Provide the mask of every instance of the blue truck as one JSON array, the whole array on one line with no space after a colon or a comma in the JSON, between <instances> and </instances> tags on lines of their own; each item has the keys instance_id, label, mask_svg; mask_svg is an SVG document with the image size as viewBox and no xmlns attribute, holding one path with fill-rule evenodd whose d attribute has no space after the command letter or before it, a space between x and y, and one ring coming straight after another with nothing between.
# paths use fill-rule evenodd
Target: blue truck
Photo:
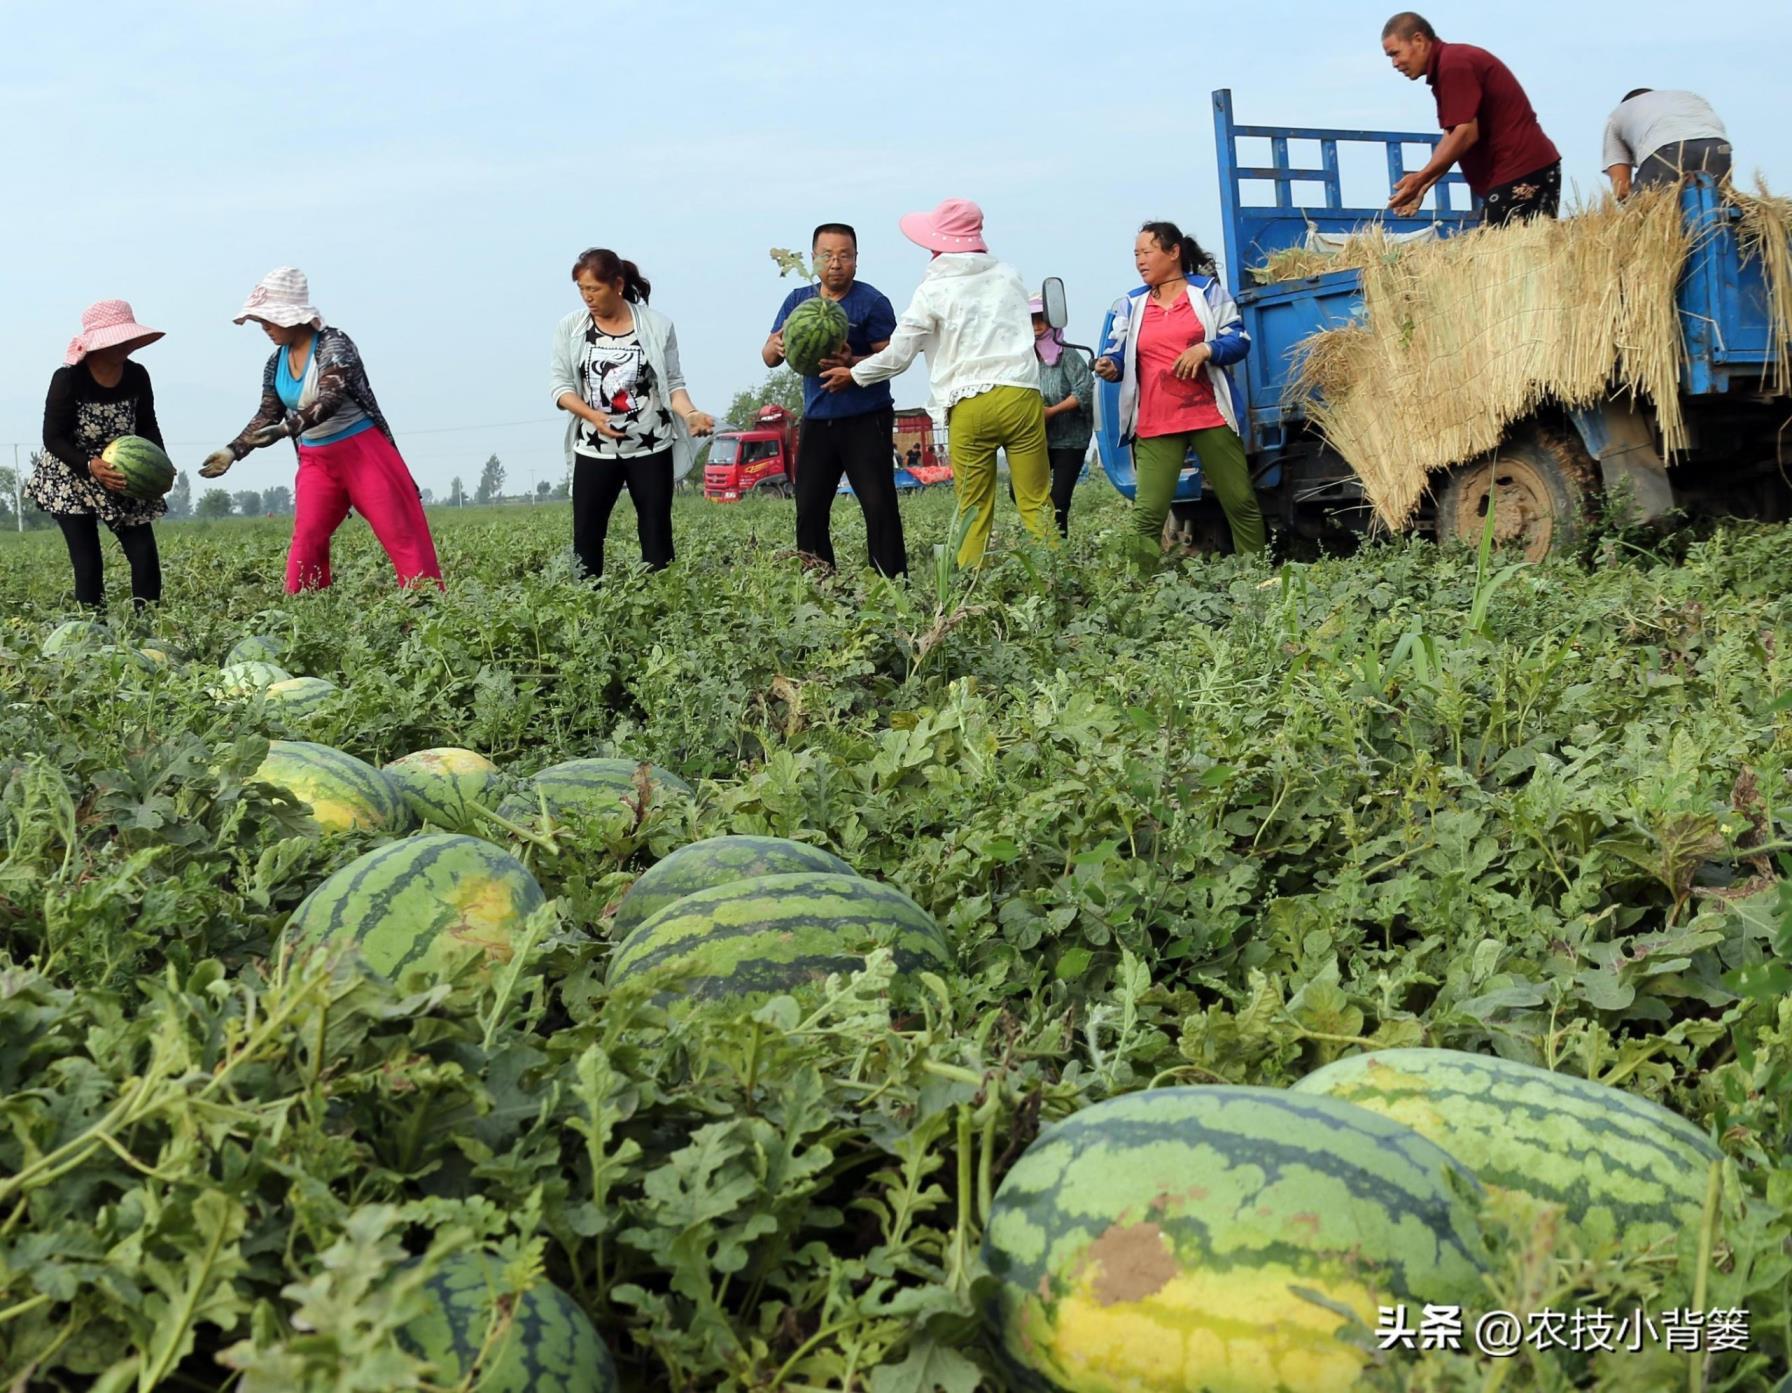
<instances>
[{"instance_id":1,"label":"blue truck","mask_svg":"<svg viewBox=\"0 0 1792 1393\"><path fill-rule=\"evenodd\" d=\"M1491 499L1502 539L1534 558L1574 547L1601 496L1622 497L1633 521L1702 511L1779 519L1792 501L1780 456L1792 451L1792 399L1771 395L1767 383L1774 359L1773 329L1763 267L1741 253L1734 210L1702 175L1683 191L1684 214L1695 236L1677 294L1685 349L1681 399L1692 447L1667 464L1652 407L1616 397L1590 410L1545 409L1512 426L1494 454L1440 472L1414 525L1439 537L1478 540ZM1308 244L1309 231L1344 235L1376 222L1392 235L1430 229L1444 237L1479 221L1460 174L1450 173L1411 217L1344 203L1340 146L1381 147L1390 187L1407 171L1406 147L1435 147L1441 134L1238 125L1229 89L1213 93L1226 275L1253 343L1248 358L1234 369L1243 439L1266 519L1283 534L1334 543L1371 530L1374 510L1349 464L1323 442L1289 387L1302 341L1315 332L1351 323L1361 307L1360 275L1352 269L1261 285L1250 283L1249 270L1279 250ZM1202 495L1199 459L1191 454L1175 498L1171 528L1189 545L1225 550L1230 538L1216 501ZM1096 444L1106 477L1129 499L1135 490L1132 461L1115 428L1118 386L1098 382ZM1239 141L1268 142L1270 165L1241 164ZM1289 142L1317 144L1319 168L1294 166ZM1244 202L1245 184L1270 185L1269 202ZM1297 201L1296 186L1321 189L1319 202Z\"/></svg>"}]
</instances>

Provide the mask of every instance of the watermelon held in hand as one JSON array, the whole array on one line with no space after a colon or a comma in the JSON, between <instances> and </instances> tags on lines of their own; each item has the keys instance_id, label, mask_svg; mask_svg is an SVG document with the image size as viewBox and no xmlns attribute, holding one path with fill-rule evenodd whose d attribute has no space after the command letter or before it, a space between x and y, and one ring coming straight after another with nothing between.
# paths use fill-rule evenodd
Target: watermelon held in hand
<instances>
[{"instance_id":1,"label":"watermelon held in hand","mask_svg":"<svg viewBox=\"0 0 1792 1393\"><path fill-rule=\"evenodd\" d=\"M629 889L612 919L612 934L620 940L662 909L697 891L774 874L811 873L853 875L853 868L820 847L776 837L727 835L708 838L680 847L642 874Z\"/></svg>"},{"instance_id":2,"label":"watermelon held in hand","mask_svg":"<svg viewBox=\"0 0 1792 1393\"><path fill-rule=\"evenodd\" d=\"M476 808L493 806L503 775L494 763L474 751L449 746L413 752L385 765L384 770L413 814L425 823L449 831L473 830L477 822Z\"/></svg>"},{"instance_id":3,"label":"watermelon held in hand","mask_svg":"<svg viewBox=\"0 0 1792 1393\"><path fill-rule=\"evenodd\" d=\"M879 948L892 949L897 972L904 977L921 972L952 973L955 961L942 933L928 913L895 887L851 875L802 872L735 881L690 894L645 920L615 949L606 978L612 986L636 979L652 981L685 998L715 1000L789 992L833 974L862 971L868 954Z\"/></svg>"},{"instance_id":4,"label":"watermelon held in hand","mask_svg":"<svg viewBox=\"0 0 1792 1393\"><path fill-rule=\"evenodd\" d=\"M100 458L124 475L127 496L145 501L163 498L175 483L176 470L168 456L162 448L146 438L134 435L125 435L115 439L103 449Z\"/></svg>"},{"instance_id":5,"label":"watermelon held in hand","mask_svg":"<svg viewBox=\"0 0 1792 1393\"><path fill-rule=\"evenodd\" d=\"M782 330L785 356L788 365L801 376L814 376L819 373L821 360L830 356L845 343L849 328L846 314L839 304L818 293L797 306L785 319Z\"/></svg>"},{"instance_id":6,"label":"watermelon held in hand","mask_svg":"<svg viewBox=\"0 0 1792 1393\"><path fill-rule=\"evenodd\" d=\"M609 1352L588 1316L566 1292L542 1280L519 1294L511 1292L503 1281L501 1263L481 1252L448 1258L424 1286L432 1307L399 1330L398 1342L411 1353L434 1364L429 1386L446 1389L464 1387L471 1376L473 1393L615 1393L619 1386Z\"/></svg>"},{"instance_id":7,"label":"watermelon held in hand","mask_svg":"<svg viewBox=\"0 0 1792 1393\"><path fill-rule=\"evenodd\" d=\"M430 833L397 840L370 851L328 877L295 909L286 929L288 939L300 948L354 946L368 969L394 980L407 969L420 968L435 974L450 973L472 955L488 964L509 962L530 915L547 902L543 890L528 869L503 849L471 836Z\"/></svg>"},{"instance_id":8,"label":"watermelon held in hand","mask_svg":"<svg viewBox=\"0 0 1792 1393\"><path fill-rule=\"evenodd\" d=\"M271 740L268 754L252 778L286 792L307 806L314 821L327 832L355 829L403 831L409 822L408 813L390 779L380 770L343 751L314 742Z\"/></svg>"},{"instance_id":9,"label":"watermelon held in hand","mask_svg":"<svg viewBox=\"0 0 1792 1393\"><path fill-rule=\"evenodd\" d=\"M1653 1102L1598 1082L1496 1057L1438 1048L1400 1048L1344 1057L1304 1077L1292 1091L1344 1100L1412 1128L1456 1157L1489 1188L1518 1191L1561 1208L1568 1223L1589 1237L1613 1237L1626 1253L1661 1244L1671 1251L1678 1233L1701 1226L1710 1165L1721 1155L1701 1128Z\"/></svg>"},{"instance_id":10,"label":"watermelon held in hand","mask_svg":"<svg viewBox=\"0 0 1792 1393\"><path fill-rule=\"evenodd\" d=\"M1006 1176L994 1200L984 1239L984 1260L999 1283L984 1313L1006 1357L1038 1383L1070 1393L1268 1393L1355 1393L1374 1354L1360 1341L1379 1326L1379 1307L1399 1303L1482 1306L1488 1258L1478 1222L1476 1181L1455 1159L1416 1132L1369 1111L1330 1099L1256 1087L1157 1088L1096 1103L1043 1132Z\"/></svg>"}]
</instances>

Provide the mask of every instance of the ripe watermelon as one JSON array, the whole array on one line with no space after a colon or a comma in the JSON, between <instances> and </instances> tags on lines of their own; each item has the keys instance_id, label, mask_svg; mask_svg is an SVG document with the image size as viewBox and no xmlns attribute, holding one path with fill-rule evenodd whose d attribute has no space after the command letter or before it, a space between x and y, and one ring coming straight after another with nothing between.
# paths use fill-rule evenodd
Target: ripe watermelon
<instances>
[{"instance_id":1,"label":"ripe watermelon","mask_svg":"<svg viewBox=\"0 0 1792 1393\"><path fill-rule=\"evenodd\" d=\"M619 1386L609 1352L586 1314L568 1294L544 1280L508 1302L500 1263L480 1252L449 1258L431 1278L425 1287L435 1306L399 1331L398 1340L409 1352L433 1362L432 1387L459 1388L479 1367L473 1393L615 1393ZM493 1335L494 1322L506 1322Z\"/></svg>"},{"instance_id":2,"label":"ripe watermelon","mask_svg":"<svg viewBox=\"0 0 1792 1393\"><path fill-rule=\"evenodd\" d=\"M60 624L44 639L41 650L44 656L93 650L110 642L110 634L104 624L94 620L72 620Z\"/></svg>"},{"instance_id":3,"label":"ripe watermelon","mask_svg":"<svg viewBox=\"0 0 1792 1393\"><path fill-rule=\"evenodd\" d=\"M819 293L800 304L786 317L782 329L785 357L789 366L801 376L813 376L819 373L821 360L833 354L846 340L849 326L846 314L839 304Z\"/></svg>"},{"instance_id":4,"label":"ripe watermelon","mask_svg":"<svg viewBox=\"0 0 1792 1393\"><path fill-rule=\"evenodd\" d=\"M1269 1393L1352 1393L1370 1356L1347 1336L1346 1310L1374 1332L1380 1305L1400 1301L1478 1306L1487 1259L1475 1212L1474 1179L1444 1151L1404 1126L1335 1100L1251 1087L1176 1087L1130 1094L1090 1106L1041 1134L1004 1179L993 1204L983 1246L986 1263L1002 1285L985 1313L1007 1356L1023 1369L1068 1393Z\"/></svg>"},{"instance_id":5,"label":"ripe watermelon","mask_svg":"<svg viewBox=\"0 0 1792 1393\"><path fill-rule=\"evenodd\" d=\"M893 948L899 972L951 972L955 963L940 929L926 912L895 887L851 875L802 872L735 881L689 894L645 920L617 948L607 971L611 985L639 978L658 980L690 997L711 999L788 991L831 974L861 970L867 953L878 947Z\"/></svg>"},{"instance_id":6,"label":"ripe watermelon","mask_svg":"<svg viewBox=\"0 0 1792 1393\"><path fill-rule=\"evenodd\" d=\"M256 662L274 664L284 653L283 641L270 636L252 635L239 640L230 650L225 659L225 666Z\"/></svg>"},{"instance_id":7,"label":"ripe watermelon","mask_svg":"<svg viewBox=\"0 0 1792 1393\"><path fill-rule=\"evenodd\" d=\"M503 775L496 765L475 751L443 746L412 753L384 765L384 772L392 779L406 805L422 822L450 831L471 830L478 823L473 805L492 806Z\"/></svg>"},{"instance_id":8,"label":"ripe watermelon","mask_svg":"<svg viewBox=\"0 0 1792 1393\"><path fill-rule=\"evenodd\" d=\"M237 696L250 696L265 692L275 684L290 680L291 674L274 664L263 661L245 661L228 665L220 669L218 684L209 690L214 697Z\"/></svg>"},{"instance_id":9,"label":"ripe watermelon","mask_svg":"<svg viewBox=\"0 0 1792 1393\"><path fill-rule=\"evenodd\" d=\"M176 474L173 464L163 449L145 437L127 435L116 438L101 451L101 459L124 475L127 495L140 500L153 500L165 496L174 485Z\"/></svg>"},{"instance_id":10,"label":"ripe watermelon","mask_svg":"<svg viewBox=\"0 0 1792 1393\"><path fill-rule=\"evenodd\" d=\"M851 866L819 847L776 837L727 835L709 838L680 847L645 872L629 889L612 920L612 935L620 940L654 914L690 894L724 884L771 875L805 872L848 875L855 874Z\"/></svg>"},{"instance_id":11,"label":"ripe watermelon","mask_svg":"<svg viewBox=\"0 0 1792 1393\"><path fill-rule=\"evenodd\" d=\"M639 762L620 758L584 758L565 761L541 770L531 777L527 786L504 799L497 811L511 821L525 821L538 814L540 793L545 793L549 812L556 816L601 814L615 811L626 801L632 802L637 796L635 780ZM674 795L690 797L693 791L683 780L656 765L646 765L656 803Z\"/></svg>"},{"instance_id":12,"label":"ripe watermelon","mask_svg":"<svg viewBox=\"0 0 1792 1393\"><path fill-rule=\"evenodd\" d=\"M274 683L267 687L263 695L268 704L278 705L285 715L295 717L310 715L338 693L340 689L333 683L325 679L313 677L291 677Z\"/></svg>"},{"instance_id":13,"label":"ripe watermelon","mask_svg":"<svg viewBox=\"0 0 1792 1393\"><path fill-rule=\"evenodd\" d=\"M358 945L363 963L389 979L414 966L435 973L450 971L474 951L489 961L508 962L528 915L547 901L539 884L521 863L497 846L469 836L433 833L396 840L364 854L323 881L295 910L286 928L289 939L300 947Z\"/></svg>"},{"instance_id":14,"label":"ripe watermelon","mask_svg":"<svg viewBox=\"0 0 1792 1393\"><path fill-rule=\"evenodd\" d=\"M1319 1069L1294 1085L1297 1092L1343 1099L1410 1127L1456 1156L1488 1186L1516 1190L1563 1207L1567 1221L1596 1235L1615 1234L1627 1251L1673 1239L1681 1230L1701 1224L1709 1164L1720 1154L1701 1129L1655 1103L1593 1081L1495 1057L1444 1049L1404 1048L1350 1056Z\"/></svg>"},{"instance_id":15,"label":"ripe watermelon","mask_svg":"<svg viewBox=\"0 0 1792 1393\"><path fill-rule=\"evenodd\" d=\"M342 831L351 828L398 831L408 826L408 813L389 778L380 770L345 752L313 742L275 740L253 778L281 789L309 807L312 818L327 831Z\"/></svg>"}]
</instances>

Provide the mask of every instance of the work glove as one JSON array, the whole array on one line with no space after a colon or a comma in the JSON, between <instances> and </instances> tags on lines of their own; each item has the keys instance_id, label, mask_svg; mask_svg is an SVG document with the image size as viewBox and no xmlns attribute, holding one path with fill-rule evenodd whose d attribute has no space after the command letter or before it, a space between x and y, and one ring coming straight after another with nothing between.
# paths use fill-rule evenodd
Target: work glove
<instances>
[{"instance_id":1,"label":"work glove","mask_svg":"<svg viewBox=\"0 0 1792 1393\"><path fill-rule=\"evenodd\" d=\"M229 448L223 448L210 453L202 463L198 472L202 478L216 478L221 476L235 463L235 457Z\"/></svg>"}]
</instances>

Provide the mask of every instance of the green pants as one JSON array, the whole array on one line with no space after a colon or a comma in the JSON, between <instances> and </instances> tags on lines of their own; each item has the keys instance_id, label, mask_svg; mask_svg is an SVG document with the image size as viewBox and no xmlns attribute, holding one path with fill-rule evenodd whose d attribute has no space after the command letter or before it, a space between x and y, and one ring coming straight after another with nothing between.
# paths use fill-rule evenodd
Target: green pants
<instances>
[{"instance_id":1,"label":"green pants","mask_svg":"<svg viewBox=\"0 0 1792 1393\"><path fill-rule=\"evenodd\" d=\"M1052 547L1058 545L1050 498L1051 477L1041 393L1018 386L999 386L959 402L948 413L949 445L960 519L967 511L974 515L957 557L959 565L979 564L986 551L993 521L997 489L996 453L999 448L1006 451L1017 509L1025 529Z\"/></svg>"},{"instance_id":2,"label":"green pants","mask_svg":"<svg viewBox=\"0 0 1792 1393\"><path fill-rule=\"evenodd\" d=\"M1199 457L1205 487L1217 497L1229 523L1236 551L1242 554L1261 552L1266 548L1266 530L1239 435L1226 425L1207 429L1133 440L1132 451L1136 477L1134 524L1142 546L1155 556L1186 457L1191 450Z\"/></svg>"}]
</instances>

